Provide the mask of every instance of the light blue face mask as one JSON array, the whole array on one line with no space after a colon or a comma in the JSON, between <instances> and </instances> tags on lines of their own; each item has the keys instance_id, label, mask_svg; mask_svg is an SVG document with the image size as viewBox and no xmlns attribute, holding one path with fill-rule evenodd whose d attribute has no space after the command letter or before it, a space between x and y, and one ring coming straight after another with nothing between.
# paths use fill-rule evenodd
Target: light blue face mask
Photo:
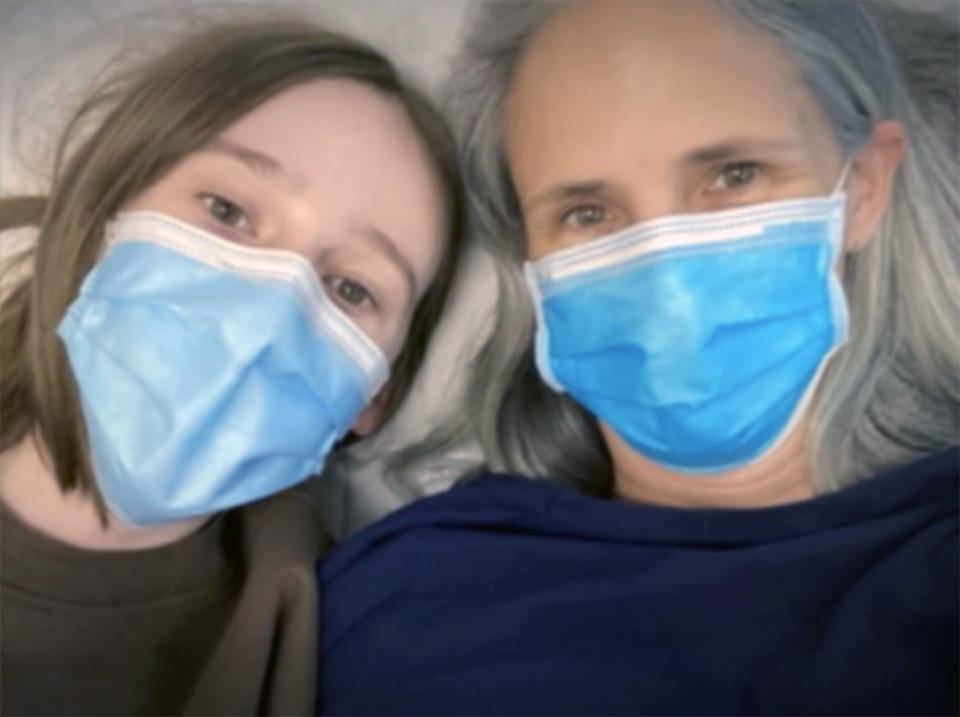
<instances>
[{"instance_id":1,"label":"light blue face mask","mask_svg":"<svg viewBox=\"0 0 960 717\"><path fill-rule=\"evenodd\" d=\"M239 246L160 213L121 213L110 229L106 253L86 278L58 328L80 393L95 478L109 509L133 526L150 526L225 510L276 493L322 470L325 458L388 376L387 362L379 348L330 301L308 261L293 253Z\"/></svg>"},{"instance_id":2,"label":"light blue face mask","mask_svg":"<svg viewBox=\"0 0 960 717\"><path fill-rule=\"evenodd\" d=\"M842 251L845 196L839 192L846 169L831 196L774 202L709 213L671 216L639 224L613 235L552 254L524 267L537 312L536 359L541 376L555 391L566 391L641 454L666 467L687 472L715 472L745 465L774 450L802 416L832 352L848 339L848 315L845 296L834 270Z\"/></svg>"}]
</instances>

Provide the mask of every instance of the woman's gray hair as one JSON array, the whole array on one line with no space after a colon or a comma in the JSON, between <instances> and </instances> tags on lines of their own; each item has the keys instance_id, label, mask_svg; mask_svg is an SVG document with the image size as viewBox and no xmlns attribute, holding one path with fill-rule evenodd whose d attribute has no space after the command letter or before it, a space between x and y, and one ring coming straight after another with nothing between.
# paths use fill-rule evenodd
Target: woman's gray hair
<instances>
[{"instance_id":1,"label":"woman's gray hair","mask_svg":"<svg viewBox=\"0 0 960 717\"><path fill-rule=\"evenodd\" d=\"M824 381L813 413L811 445L817 491L830 491L956 444L960 438L960 301L957 240L958 214L957 138L958 30L956 17L911 11L891 3L745 0L719 0L725 8L779 39L801 62L807 84L823 106L844 152L851 156L869 139L874 124L883 119L897 119L905 126L909 144L885 216L866 250L846 258L843 280L851 310L851 338ZM479 7L454 70L446 99L459 139L474 232L495 258L500 289L496 330L476 359L468 401L474 428L493 469L565 479L600 494L608 491L613 470L594 418L564 395L554 393L539 380L532 358L533 315L520 272L525 249L522 219L506 161L503 122L504 103L516 64L532 36L560 2L492 2Z\"/></svg>"}]
</instances>

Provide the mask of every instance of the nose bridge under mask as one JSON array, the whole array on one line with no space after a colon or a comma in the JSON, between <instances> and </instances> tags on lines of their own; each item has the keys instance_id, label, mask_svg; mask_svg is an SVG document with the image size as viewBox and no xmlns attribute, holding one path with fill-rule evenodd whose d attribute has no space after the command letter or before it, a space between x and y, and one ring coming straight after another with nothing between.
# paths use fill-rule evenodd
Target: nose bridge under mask
<instances>
[{"instance_id":1,"label":"nose bridge under mask","mask_svg":"<svg viewBox=\"0 0 960 717\"><path fill-rule=\"evenodd\" d=\"M331 250L337 244L339 233L329 217L323 217L323 222L318 218L312 208L302 208L298 210L294 207L287 212L287 217L273 227L272 234L266 236L262 248L295 253L300 256L318 272L321 271L324 260Z\"/></svg>"}]
</instances>

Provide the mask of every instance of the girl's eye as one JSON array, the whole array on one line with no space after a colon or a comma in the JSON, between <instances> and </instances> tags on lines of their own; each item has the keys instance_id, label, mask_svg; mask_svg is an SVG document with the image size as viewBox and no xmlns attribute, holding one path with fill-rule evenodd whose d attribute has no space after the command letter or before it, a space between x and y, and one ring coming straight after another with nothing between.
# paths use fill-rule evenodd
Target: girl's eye
<instances>
[{"instance_id":1,"label":"girl's eye","mask_svg":"<svg viewBox=\"0 0 960 717\"><path fill-rule=\"evenodd\" d=\"M561 218L564 225L571 228L578 229L586 229L602 225L607 218L607 213L604 207L597 205L581 205L573 208L565 212Z\"/></svg>"},{"instance_id":2,"label":"girl's eye","mask_svg":"<svg viewBox=\"0 0 960 717\"><path fill-rule=\"evenodd\" d=\"M754 162L739 162L723 166L710 189L720 191L737 189L749 183L755 178L759 171L759 165Z\"/></svg>"},{"instance_id":3,"label":"girl's eye","mask_svg":"<svg viewBox=\"0 0 960 717\"><path fill-rule=\"evenodd\" d=\"M237 204L221 196L211 194L203 197L204 203L211 217L225 226L246 231L250 231L252 227L249 217Z\"/></svg>"},{"instance_id":4,"label":"girl's eye","mask_svg":"<svg viewBox=\"0 0 960 717\"><path fill-rule=\"evenodd\" d=\"M341 277L334 277L326 280L327 285L339 301L355 307L359 307L368 302L373 302L373 298L369 291L362 285L352 280Z\"/></svg>"}]
</instances>

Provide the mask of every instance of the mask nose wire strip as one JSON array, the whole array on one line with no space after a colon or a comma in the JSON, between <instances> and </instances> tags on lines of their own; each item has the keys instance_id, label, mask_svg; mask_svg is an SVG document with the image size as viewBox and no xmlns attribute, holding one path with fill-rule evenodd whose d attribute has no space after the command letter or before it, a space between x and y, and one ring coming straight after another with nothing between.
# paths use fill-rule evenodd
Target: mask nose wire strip
<instances>
[{"instance_id":1,"label":"mask nose wire strip","mask_svg":"<svg viewBox=\"0 0 960 717\"><path fill-rule=\"evenodd\" d=\"M831 206L821 206L819 198L779 202L774 206L751 210L726 210L687 217L667 217L631 227L607 238L603 238L546 256L535 263L538 274L549 282L556 282L646 255L685 246L695 246L741 239L764 234L764 224L826 220L837 204L843 202L843 195L832 198Z\"/></svg>"}]
</instances>

